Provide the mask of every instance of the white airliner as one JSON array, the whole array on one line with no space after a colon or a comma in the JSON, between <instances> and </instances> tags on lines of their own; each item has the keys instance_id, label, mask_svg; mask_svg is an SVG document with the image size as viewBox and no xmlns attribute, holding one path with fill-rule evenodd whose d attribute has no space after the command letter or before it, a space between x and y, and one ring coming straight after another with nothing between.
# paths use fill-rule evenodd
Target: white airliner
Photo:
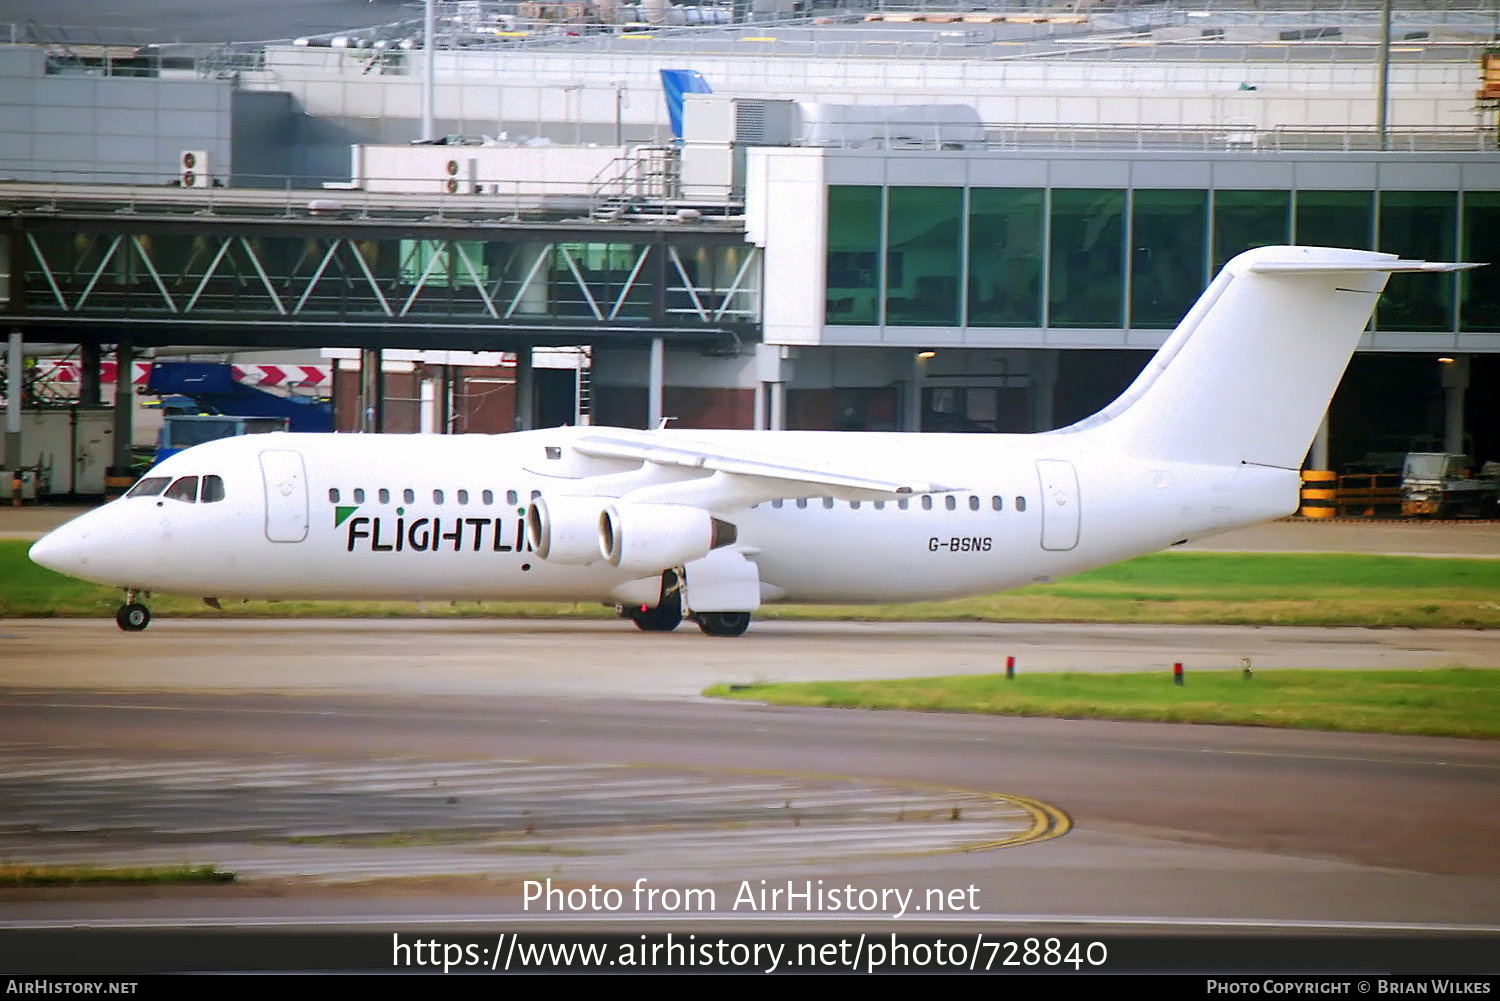
<instances>
[{"instance_id":1,"label":"white airliner","mask_svg":"<svg viewBox=\"0 0 1500 1001\"><path fill-rule=\"evenodd\" d=\"M1062 430L1026 435L670 430L565 427L491 436L263 434L210 442L184 451L153 469L128 495L61 526L31 547L30 556L42 566L126 591L116 621L126 630L145 629L151 617L140 597L162 591L222 599L403 599L603 601L645 630L670 630L689 617L709 636L740 635L763 602L890 603L955 597L1041 582L1292 512L1298 506L1299 467L1390 272L1455 270L1466 265L1406 261L1382 252L1267 246L1230 261L1123 396L1094 416Z\"/></svg>"}]
</instances>

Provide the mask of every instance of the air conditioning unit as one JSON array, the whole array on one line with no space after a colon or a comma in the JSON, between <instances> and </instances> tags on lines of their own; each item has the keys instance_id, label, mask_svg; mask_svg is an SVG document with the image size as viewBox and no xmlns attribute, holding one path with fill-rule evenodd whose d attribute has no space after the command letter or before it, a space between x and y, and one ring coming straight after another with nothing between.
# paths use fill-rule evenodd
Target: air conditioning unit
<instances>
[{"instance_id":1,"label":"air conditioning unit","mask_svg":"<svg viewBox=\"0 0 1500 1001\"><path fill-rule=\"evenodd\" d=\"M212 177L209 165L209 155L207 151L199 150L190 150L181 152L179 160L179 183L182 188L207 188L212 186Z\"/></svg>"}]
</instances>

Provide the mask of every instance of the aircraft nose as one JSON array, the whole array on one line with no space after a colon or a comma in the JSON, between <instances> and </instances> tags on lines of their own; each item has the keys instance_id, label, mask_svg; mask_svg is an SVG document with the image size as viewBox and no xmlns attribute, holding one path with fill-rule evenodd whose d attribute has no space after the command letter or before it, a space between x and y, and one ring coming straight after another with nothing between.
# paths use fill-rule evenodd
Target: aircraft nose
<instances>
[{"instance_id":1,"label":"aircraft nose","mask_svg":"<svg viewBox=\"0 0 1500 1001\"><path fill-rule=\"evenodd\" d=\"M87 534L74 521L52 531L33 544L29 551L29 557L35 563L53 571L73 576L79 576L88 560Z\"/></svg>"}]
</instances>

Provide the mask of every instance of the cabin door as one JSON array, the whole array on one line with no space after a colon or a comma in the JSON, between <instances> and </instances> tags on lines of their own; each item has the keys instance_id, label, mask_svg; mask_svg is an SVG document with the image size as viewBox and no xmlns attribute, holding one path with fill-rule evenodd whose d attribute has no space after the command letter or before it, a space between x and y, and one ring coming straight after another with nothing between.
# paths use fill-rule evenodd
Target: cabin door
<instances>
[{"instance_id":1,"label":"cabin door","mask_svg":"<svg viewBox=\"0 0 1500 1001\"><path fill-rule=\"evenodd\" d=\"M1078 545L1080 530L1080 507L1077 475L1073 463L1063 460L1038 460L1037 465L1041 491L1041 546L1046 551L1066 551L1074 549Z\"/></svg>"},{"instance_id":2,"label":"cabin door","mask_svg":"<svg viewBox=\"0 0 1500 1001\"><path fill-rule=\"evenodd\" d=\"M260 453L260 463L264 478L265 494L265 530L268 541L292 543L303 541L307 537L309 520L307 485L304 464L300 453L288 450L268 450Z\"/></svg>"}]
</instances>

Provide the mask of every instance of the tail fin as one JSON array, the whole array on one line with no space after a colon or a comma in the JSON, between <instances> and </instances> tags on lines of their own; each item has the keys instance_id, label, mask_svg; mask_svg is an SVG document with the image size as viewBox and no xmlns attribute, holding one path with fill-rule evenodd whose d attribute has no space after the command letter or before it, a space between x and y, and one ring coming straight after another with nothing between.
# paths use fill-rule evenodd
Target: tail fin
<instances>
[{"instance_id":1,"label":"tail fin","mask_svg":"<svg viewBox=\"0 0 1500 1001\"><path fill-rule=\"evenodd\" d=\"M1087 432L1105 447L1175 461L1298 468L1391 272L1446 271L1476 266L1400 260L1396 255L1365 251L1308 247L1265 247L1242 253L1227 264L1131 386L1107 408L1064 431Z\"/></svg>"}]
</instances>

